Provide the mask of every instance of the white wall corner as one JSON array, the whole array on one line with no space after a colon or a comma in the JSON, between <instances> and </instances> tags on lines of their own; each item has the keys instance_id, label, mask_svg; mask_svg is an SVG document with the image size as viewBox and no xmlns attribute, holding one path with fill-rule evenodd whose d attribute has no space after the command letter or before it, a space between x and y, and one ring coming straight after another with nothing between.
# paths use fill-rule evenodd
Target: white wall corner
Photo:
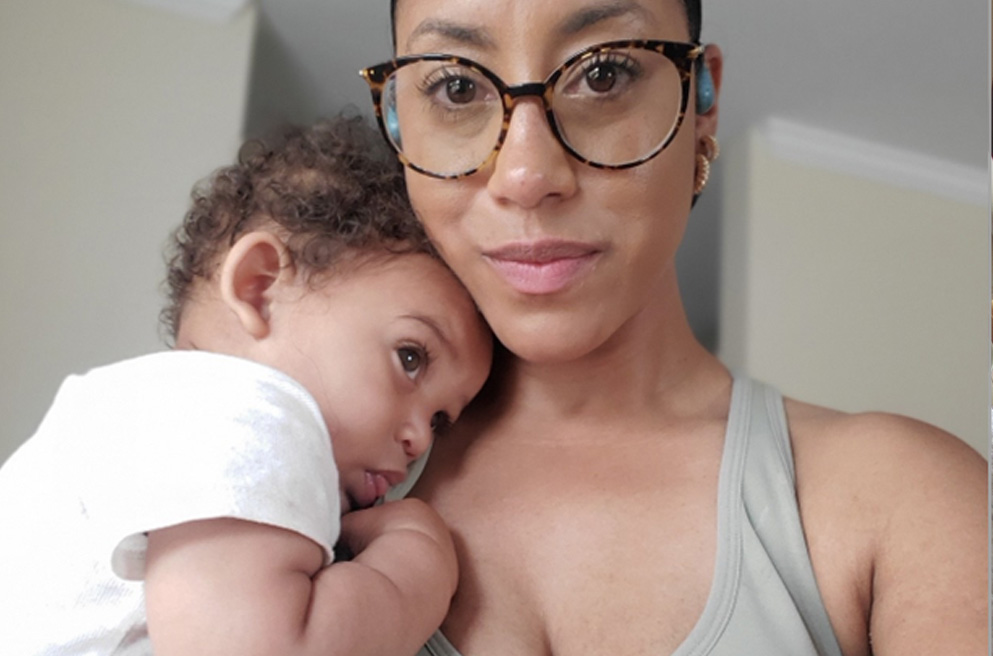
<instances>
[{"instance_id":1,"label":"white wall corner","mask_svg":"<svg viewBox=\"0 0 993 656\"><path fill-rule=\"evenodd\" d=\"M249 5L254 4L252 0L130 0L132 3L160 8L186 16L216 23L225 23L232 20Z\"/></svg>"},{"instance_id":2,"label":"white wall corner","mask_svg":"<svg viewBox=\"0 0 993 656\"><path fill-rule=\"evenodd\" d=\"M777 117L770 117L759 130L775 157L813 167L850 175L902 188L930 193L954 201L985 208L989 205L990 191L989 171L857 138L844 134L804 125Z\"/></svg>"}]
</instances>

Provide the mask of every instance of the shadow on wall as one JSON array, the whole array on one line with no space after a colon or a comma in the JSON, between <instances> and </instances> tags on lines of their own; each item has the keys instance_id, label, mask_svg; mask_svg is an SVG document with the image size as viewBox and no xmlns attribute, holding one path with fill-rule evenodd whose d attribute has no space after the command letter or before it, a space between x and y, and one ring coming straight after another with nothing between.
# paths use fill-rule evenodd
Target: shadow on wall
<instances>
[{"instance_id":1,"label":"shadow on wall","mask_svg":"<svg viewBox=\"0 0 993 656\"><path fill-rule=\"evenodd\" d=\"M690 324L699 341L711 352L716 351L719 340L720 257L721 232L724 218L723 205L723 175L719 159L708 185L691 213L684 238L676 259L682 297Z\"/></svg>"},{"instance_id":2,"label":"shadow on wall","mask_svg":"<svg viewBox=\"0 0 993 656\"><path fill-rule=\"evenodd\" d=\"M310 122L327 112L317 106L314 94L300 73L301 67L294 62L292 53L280 40L274 25L264 12L260 11L252 58L245 122L245 133L248 138L259 136L276 129L285 123L303 123Z\"/></svg>"}]
</instances>

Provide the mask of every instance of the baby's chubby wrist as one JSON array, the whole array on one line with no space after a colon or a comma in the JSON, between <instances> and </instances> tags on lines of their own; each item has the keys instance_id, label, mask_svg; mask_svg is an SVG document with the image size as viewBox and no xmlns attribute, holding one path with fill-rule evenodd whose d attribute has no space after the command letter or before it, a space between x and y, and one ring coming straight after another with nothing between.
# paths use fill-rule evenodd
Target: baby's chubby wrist
<instances>
[{"instance_id":1,"label":"baby's chubby wrist","mask_svg":"<svg viewBox=\"0 0 993 656\"><path fill-rule=\"evenodd\" d=\"M442 581L447 580L453 595L458 581L458 565L454 543L450 531L439 514L427 504L419 499L409 498L386 503L382 508L390 512L387 533L406 533L410 542L422 542L422 549L411 548L411 553L431 552L435 557L434 563L436 567L430 567L426 559L421 558L421 563L412 563L427 575L430 571L434 586L438 586ZM431 573L431 569L439 570Z\"/></svg>"},{"instance_id":2,"label":"baby's chubby wrist","mask_svg":"<svg viewBox=\"0 0 993 656\"><path fill-rule=\"evenodd\" d=\"M432 587L450 587L452 594L457 584L458 568L454 545L450 532L438 513L420 499L401 499L370 508L349 513L342 517L342 537L335 553L353 553L354 560L385 572L390 570L407 578L415 577L430 578Z\"/></svg>"}]
</instances>

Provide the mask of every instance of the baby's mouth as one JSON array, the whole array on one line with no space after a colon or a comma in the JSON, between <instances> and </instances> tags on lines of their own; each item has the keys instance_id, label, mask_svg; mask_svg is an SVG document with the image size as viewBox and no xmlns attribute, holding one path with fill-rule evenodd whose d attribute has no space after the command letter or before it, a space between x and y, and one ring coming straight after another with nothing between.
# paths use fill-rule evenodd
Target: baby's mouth
<instances>
[{"instance_id":1,"label":"baby's mouth","mask_svg":"<svg viewBox=\"0 0 993 656\"><path fill-rule=\"evenodd\" d=\"M391 480L391 474L377 471L365 471L363 481L358 490L346 490L345 494L350 510L358 510L372 507L386 495L393 484Z\"/></svg>"}]
</instances>

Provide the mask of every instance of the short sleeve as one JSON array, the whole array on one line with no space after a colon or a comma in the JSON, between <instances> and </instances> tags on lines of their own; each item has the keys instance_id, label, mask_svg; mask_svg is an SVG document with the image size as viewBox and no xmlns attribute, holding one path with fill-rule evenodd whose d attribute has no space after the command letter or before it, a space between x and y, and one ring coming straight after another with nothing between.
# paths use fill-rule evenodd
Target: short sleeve
<instances>
[{"instance_id":1,"label":"short sleeve","mask_svg":"<svg viewBox=\"0 0 993 656\"><path fill-rule=\"evenodd\" d=\"M148 356L91 372L63 390L74 408L78 466L73 466L87 515L105 537L114 572L123 579L143 579L148 532L191 521L218 518L235 518L281 527L304 535L323 548L326 564L330 563L340 527L338 480L329 436L316 403L301 385L281 373L258 364L226 356L195 352L173 352Z\"/></svg>"}]
</instances>

